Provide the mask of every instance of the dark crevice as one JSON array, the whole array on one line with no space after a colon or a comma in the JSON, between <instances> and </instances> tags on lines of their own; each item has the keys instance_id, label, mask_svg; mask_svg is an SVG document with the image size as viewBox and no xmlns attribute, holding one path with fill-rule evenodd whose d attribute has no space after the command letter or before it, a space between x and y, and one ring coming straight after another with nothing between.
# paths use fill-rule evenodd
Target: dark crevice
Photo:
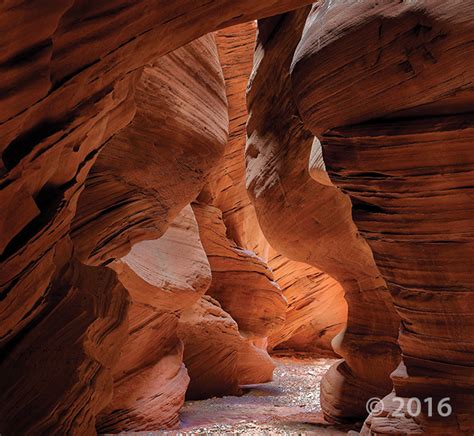
<instances>
[{"instance_id":1,"label":"dark crevice","mask_svg":"<svg viewBox=\"0 0 474 436\"><path fill-rule=\"evenodd\" d=\"M355 197L352 197L353 211L353 216L355 222L363 216L368 213L375 213L388 214L383 208L372 203L370 203Z\"/></svg>"},{"instance_id":2,"label":"dark crevice","mask_svg":"<svg viewBox=\"0 0 474 436\"><path fill-rule=\"evenodd\" d=\"M24 227L8 244L0 257L0 262L2 262L9 258L23 247L27 246L28 242L46 226L50 224L56 214L64 205L64 191L61 187L57 187L49 185L45 185L34 198L40 212L40 214Z\"/></svg>"},{"instance_id":3,"label":"dark crevice","mask_svg":"<svg viewBox=\"0 0 474 436\"><path fill-rule=\"evenodd\" d=\"M47 119L39 123L16 138L7 146L3 152L2 157L5 166L8 170L12 170L16 166L27 156L31 153L38 144L55 134L62 131L66 132L67 129L75 119L77 119L83 109L89 107L100 100L106 95L112 91L112 87L108 86L84 101L72 111L60 118L55 120Z\"/></svg>"},{"instance_id":4,"label":"dark crevice","mask_svg":"<svg viewBox=\"0 0 474 436\"><path fill-rule=\"evenodd\" d=\"M50 38L44 40L39 42L39 43L13 55L12 57L1 63L0 70L7 70L11 68L17 68L22 65L31 64L34 60L38 58L45 49L51 46L52 42Z\"/></svg>"},{"instance_id":5,"label":"dark crevice","mask_svg":"<svg viewBox=\"0 0 474 436\"><path fill-rule=\"evenodd\" d=\"M43 140L64 129L64 126L68 124L73 120L72 113L70 116L57 120L46 120L36 125L31 129L25 132L12 141L5 149L2 155L2 158L5 166L8 170L12 170L23 159L29 154L30 154L36 145L43 141Z\"/></svg>"}]
</instances>

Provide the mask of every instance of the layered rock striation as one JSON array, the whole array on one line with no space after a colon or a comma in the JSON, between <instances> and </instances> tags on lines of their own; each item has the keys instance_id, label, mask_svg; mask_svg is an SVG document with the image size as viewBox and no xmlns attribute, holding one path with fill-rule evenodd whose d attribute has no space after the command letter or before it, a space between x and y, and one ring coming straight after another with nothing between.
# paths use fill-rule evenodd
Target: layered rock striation
<instances>
[{"instance_id":1,"label":"layered rock striation","mask_svg":"<svg viewBox=\"0 0 474 436\"><path fill-rule=\"evenodd\" d=\"M252 252L239 247L226 236L226 228L223 222L220 209L213 206L194 202L193 207L199 227L202 242L208 256L212 272L212 282L207 294L217 300L225 311L229 313L237 323L241 332L248 337L265 337L284 323L287 303L267 264Z\"/></svg>"},{"instance_id":2,"label":"layered rock striation","mask_svg":"<svg viewBox=\"0 0 474 436\"><path fill-rule=\"evenodd\" d=\"M85 189L81 195L73 226L73 236L80 256L87 262L103 264L127 254L133 243L160 237L182 208L198 195L213 167L221 159L227 140L228 121L224 80L213 34L209 34L147 65L144 69L135 91L136 113L132 122L112 138L98 157L87 179Z\"/></svg>"},{"instance_id":3,"label":"layered rock striation","mask_svg":"<svg viewBox=\"0 0 474 436\"><path fill-rule=\"evenodd\" d=\"M143 431L177 427L183 398L205 398L213 395L240 394L240 385L270 380L274 366L266 347L339 354L343 357L322 380L322 408L327 419L340 421L365 418L365 402L371 396L384 397L383 412L368 417L361 434L472 434L474 413L472 185L474 7L469 2L432 0L413 2L358 2L322 1L310 6L307 0L134 2L12 1L0 5L0 205L0 434L91 434L99 432ZM397 397L421 399L421 414L396 414ZM449 397L452 414L439 416L438 401ZM424 398L433 398L434 416L426 409ZM250 72L247 112L244 93ZM254 62L255 19L259 20Z\"/></svg>"},{"instance_id":4,"label":"layered rock striation","mask_svg":"<svg viewBox=\"0 0 474 436\"><path fill-rule=\"evenodd\" d=\"M404 399L419 398L423 405L421 414L413 418L407 412L401 417L394 413L393 395L384 399L386 409L381 415L368 417L363 434L471 434L473 430L473 335L472 224L472 160L473 54L472 42L474 7L463 2L422 1L414 3L328 3L321 8L312 10L293 61L291 76L298 108L307 128L321 139L325 161L331 180L349 195L353 205L352 216L360 232L373 252L375 261L389 288L394 305L401 319L399 342L402 352L402 361L392 376L395 395ZM423 399L431 398L435 406L447 396L453 413L443 418L436 409L432 414Z\"/></svg>"},{"instance_id":5,"label":"layered rock striation","mask_svg":"<svg viewBox=\"0 0 474 436\"><path fill-rule=\"evenodd\" d=\"M179 320L182 313L193 306L207 290L211 281L211 272L207 258L200 241L198 228L191 206L187 205L177 217L162 238L136 243L129 254L111 265L121 282L129 292L132 302L130 311L128 336L119 360L113 369L114 393L112 400L98 417L97 427L100 432L116 433L123 431L138 431L176 427L179 422L179 411L183 404L189 378L183 359L183 344L177 333Z\"/></svg>"},{"instance_id":6,"label":"layered rock striation","mask_svg":"<svg viewBox=\"0 0 474 436\"><path fill-rule=\"evenodd\" d=\"M151 1L136 3L115 1L105 4L67 0L55 2L9 2L0 6L1 47L0 134L0 200L2 207L0 214L0 293L0 337L4 367L2 403L6 409L1 414L0 431L8 433L21 414L26 417L23 426L24 433L93 433L95 416L111 397L110 377L102 378L116 359L120 341L95 353L93 345L122 334L126 311L126 295L117 283L111 270L82 268L68 241L77 203L87 177L99 153L113 136L131 122L136 113L135 88L141 81L144 65L150 65L160 57L217 28L281 12L307 2L296 0L272 1L256 4L250 1L206 3L185 1L157 6ZM131 217L128 225L111 219L109 223L117 228L103 229L94 236L94 226L88 227L83 246L74 235L80 259L96 265L106 263L125 255L135 237L144 238L142 232L127 236L127 227L137 222ZM81 300L83 321L70 326L68 333L76 337L63 350L65 355L83 356L62 361L52 371L43 374L40 388L29 380L36 372L24 367L21 357L28 350L31 368L51 367L49 361L62 342L50 340L57 332L47 330L64 324L65 320L75 318L74 309L67 305L68 298ZM163 223L148 223L148 227L162 235L173 218L159 215L155 218ZM62 419L51 418L51 412L65 406L71 400L73 414L61 413ZM58 373L71 381L70 392L65 384L55 382ZM104 330L88 340L91 325ZM95 282L103 277L106 282L97 296ZM95 217L97 229L103 226L100 222L101 209ZM121 155L119 159L125 167L130 156ZM119 188L118 201L127 202ZM14 388L17 380L26 390ZM15 395L29 397L25 403ZM132 212L141 212L136 202ZM108 231L115 241L106 240ZM107 203L116 207L117 199ZM95 369L83 371L84 365ZM77 294L82 289L87 297ZM134 185L131 194L137 196Z\"/></svg>"},{"instance_id":7,"label":"layered rock striation","mask_svg":"<svg viewBox=\"0 0 474 436\"><path fill-rule=\"evenodd\" d=\"M276 252L269 244L262 232L254 208L245 187L245 155L247 111L245 97L246 86L252 71L253 57L256 41L256 24L252 22L233 26L216 32L216 41L225 79L229 114L229 140L225 150L224 157L212 173L209 180L200 197L221 210L227 236L242 248L255 252L274 271L274 278L290 301L285 317L286 323L273 332L268 345L272 348L282 341L286 341L299 329L298 337L293 343L289 341L282 346L299 351L323 354L332 353L331 340L344 326L347 315L346 303L343 298L341 289L332 278L309 265L291 260ZM330 302L333 310L326 310Z\"/></svg>"},{"instance_id":8,"label":"layered rock striation","mask_svg":"<svg viewBox=\"0 0 474 436\"><path fill-rule=\"evenodd\" d=\"M374 262L370 248L360 236L352 220L350 199L320 175L325 171L318 167L320 161L316 156L317 143L312 135L303 125L294 102L289 72L294 51L297 46L310 10L306 8L287 14L260 21L258 39L248 93L249 120L247 126L248 137L246 149L247 187L262 229L271 246L293 260L309 264L329 274L340 283L344 290L348 308L347 327L332 340L333 350L346 359L333 366L323 380L321 402L326 418L333 420L360 419L366 415L365 403L371 397L385 395L391 391L392 385L389 375L399 363L399 349L396 341L399 321L391 302L385 283ZM308 169L312 153L311 163L318 168Z\"/></svg>"},{"instance_id":9,"label":"layered rock striation","mask_svg":"<svg viewBox=\"0 0 474 436\"><path fill-rule=\"evenodd\" d=\"M111 401L113 390L112 369L118 360L122 347L127 339L129 301L127 293L112 270L102 267L85 266L76 260L66 266L61 266L71 255L72 243L66 240L57 245L54 261L58 261L58 270L53 276L44 303L46 307L37 318L23 329L21 335L2 349L0 385L3 399L0 403L0 427L5 434L63 434L84 435L95 434L95 416Z\"/></svg>"},{"instance_id":10,"label":"layered rock striation","mask_svg":"<svg viewBox=\"0 0 474 436\"><path fill-rule=\"evenodd\" d=\"M337 356L332 348L331 343L335 336L345 328L347 317L347 305L344 299L344 291L340 284L330 276L314 267L305 263L293 261L271 250L269 264L273 271L275 279L282 289L283 294L288 301L285 322L281 327L270 335L268 344L271 349L309 353L320 356Z\"/></svg>"},{"instance_id":11,"label":"layered rock striation","mask_svg":"<svg viewBox=\"0 0 474 436\"><path fill-rule=\"evenodd\" d=\"M177 332L184 342L184 360L191 380L185 397L194 400L226 395L242 395L241 385L271 381L275 365L265 349L252 341L242 336L236 322L227 312L223 310L218 301L205 294L192 308L182 314Z\"/></svg>"}]
</instances>

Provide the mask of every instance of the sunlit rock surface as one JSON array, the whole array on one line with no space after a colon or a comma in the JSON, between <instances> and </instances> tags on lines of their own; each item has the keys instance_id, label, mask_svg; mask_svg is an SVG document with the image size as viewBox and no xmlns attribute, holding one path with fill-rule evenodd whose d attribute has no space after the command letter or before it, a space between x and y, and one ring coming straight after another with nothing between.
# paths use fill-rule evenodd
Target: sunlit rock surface
<instances>
[{"instance_id":1,"label":"sunlit rock surface","mask_svg":"<svg viewBox=\"0 0 474 436\"><path fill-rule=\"evenodd\" d=\"M285 295L291 300L285 315L286 320L269 344L272 349L276 344L287 340L297 331L294 342L288 341L282 347L308 352L333 354L331 340L344 326L347 315L346 306L341 289L333 279L310 265L288 259L271 248L261 230L253 207L245 187L245 153L247 112L245 98L246 86L252 70L253 56L256 40L256 23L244 23L221 30L215 35L225 80L229 112L229 141L225 149L224 158L211 174L209 181L200 197L210 202L222 211L222 217L226 227L226 234L239 246L254 252L273 269L274 280L278 283ZM327 311L329 304L332 310Z\"/></svg>"},{"instance_id":2,"label":"sunlit rock surface","mask_svg":"<svg viewBox=\"0 0 474 436\"><path fill-rule=\"evenodd\" d=\"M78 209L73 225L73 236L80 255L88 262L103 263L127 254L133 243L160 237L181 209L198 195L212 168L222 156L227 139L228 122L224 80L213 35L209 34L153 62L145 67L135 90L136 113L132 122L112 138L100 154L87 179L85 188L80 198Z\"/></svg>"},{"instance_id":3,"label":"sunlit rock surface","mask_svg":"<svg viewBox=\"0 0 474 436\"><path fill-rule=\"evenodd\" d=\"M136 243L128 255L111 265L130 294L132 303L129 315L129 336L122 350L120 359L113 369L114 387L113 399L99 417L97 422L98 430L104 432L136 431L175 427L179 421L179 411L182 406L189 379L183 360L183 345L177 334L179 318L182 312L192 306L206 291L211 281L211 270L199 238L199 231L191 207L186 206L162 238Z\"/></svg>"},{"instance_id":4,"label":"sunlit rock surface","mask_svg":"<svg viewBox=\"0 0 474 436\"><path fill-rule=\"evenodd\" d=\"M222 219L221 212L218 208L200 203L194 203L193 207L199 227L202 242L209 259L212 272L212 282L207 294L218 300L223 309L230 314L239 326L239 330L249 337L265 337L284 323L287 303L278 285L273 279L273 275L266 263L250 251L240 248L226 236L226 228Z\"/></svg>"},{"instance_id":5,"label":"sunlit rock surface","mask_svg":"<svg viewBox=\"0 0 474 436\"><path fill-rule=\"evenodd\" d=\"M269 264L272 268L277 282L282 287L282 291L288 302L285 323L269 337L269 345L272 349L305 352L321 355L335 356L331 344L332 339L344 328L347 317L347 305L344 299L344 291L339 283L323 272L307 264L290 260L271 250Z\"/></svg>"},{"instance_id":6,"label":"sunlit rock surface","mask_svg":"<svg viewBox=\"0 0 474 436\"><path fill-rule=\"evenodd\" d=\"M331 341L335 351L345 359L333 366L322 382L322 406L326 417L336 420L359 419L366 415L365 403L371 396L383 396L391 391L392 383L389 376L399 362L399 351L396 341L399 323L384 282L374 262L370 248L360 236L352 220L350 199L335 187L320 183L311 177L309 166L313 136L303 125L293 100L289 71L294 51L298 44L310 8L260 21L258 42L255 53L254 68L248 90L249 119L247 126L248 137L246 149L247 173L247 186L262 229L271 246L293 260L308 263L329 274L340 283L344 290L348 308L347 327Z\"/></svg>"},{"instance_id":7,"label":"sunlit rock surface","mask_svg":"<svg viewBox=\"0 0 474 436\"><path fill-rule=\"evenodd\" d=\"M203 399L215 396L230 395L238 395L242 393L240 386L242 384L266 382L272 379L273 370L275 366L265 350L262 354L260 348L240 335L237 324L228 313L223 310L218 302L209 296L205 295L191 308L181 316L178 332L184 343L184 361L191 379L186 395L190 399Z\"/></svg>"}]
</instances>

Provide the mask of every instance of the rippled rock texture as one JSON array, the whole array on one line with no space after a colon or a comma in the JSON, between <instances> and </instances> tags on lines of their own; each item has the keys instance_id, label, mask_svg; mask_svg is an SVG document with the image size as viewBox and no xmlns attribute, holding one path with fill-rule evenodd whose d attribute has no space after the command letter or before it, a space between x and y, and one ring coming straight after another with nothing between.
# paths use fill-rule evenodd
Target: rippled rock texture
<instances>
[{"instance_id":1,"label":"rippled rock texture","mask_svg":"<svg viewBox=\"0 0 474 436\"><path fill-rule=\"evenodd\" d=\"M422 1L418 2L388 3L355 2L351 4L329 3L312 11L295 54L291 75L298 109L307 127L321 139L326 166L332 181L350 195L353 206L353 218L360 232L373 251L375 262L387 284L401 321L399 343L402 350L402 361L392 376L395 392L400 397L432 398L435 405L444 397L449 397L453 412L449 417L429 416L426 404L420 417L400 419L389 413L390 397L386 399L387 408L381 417L370 417L363 432L367 434L405 434L408 430L425 434L473 434L474 393L473 266L474 253L472 208L473 182L473 101L472 87L474 79L473 33L474 4L461 2Z\"/></svg>"},{"instance_id":2,"label":"rippled rock texture","mask_svg":"<svg viewBox=\"0 0 474 436\"><path fill-rule=\"evenodd\" d=\"M275 366L268 353L257 344L241 335L237 324L229 314L222 309L218 301L206 295L190 309L181 316L178 332L184 343L184 360L191 379L186 395L187 399L202 399L226 395L239 395L243 393L239 385L266 382L271 380Z\"/></svg>"},{"instance_id":3,"label":"rippled rock texture","mask_svg":"<svg viewBox=\"0 0 474 436\"><path fill-rule=\"evenodd\" d=\"M1 372L0 383L2 399L0 403L0 425L4 434L95 434L95 415L111 401L113 389L111 371L127 338L128 321L127 316L129 302L127 293L112 270L107 268L87 266L76 261L66 266L59 266L45 297L46 308L36 320L23 331L21 338L3 348L0 366ZM56 254L62 263L64 258L68 259L73 245L66 240L56 246Z\"/></svg>"},{"instance_id":4,"label":"rippled rock texture","mask_svg":"<svg viewBox=\"0 0 474 436\"><path fill-rule=\"evenodd\" d=\"M88 176L85 189L81 196L73 226L73 234L79 255L89 262L104 263L127 254L133 243L148 239L155 239L161 236L180 210L198 195L208 176L211 168L220 160L227 140L228 121L224 81L213 34L209 34L159 59L145 67L135 91L136 113L132 122L110 140L96 162Z\"/></svg>"},{"instance_id":5,"label":"rippled rock texture","mask_svg":"<svg viewBox=\"0 0 474 436\"><path fill-rule=\"evenodd\" d=\"M148 87L153 88L156 61L163 70L173 62L173 57L159 58L217 28L285 11L308 2L297 0L255 2L247 1L228 1L206 2L182 1L158 5L149 0L138 2L113 1L108 3L62 0L55 2L8 2L0 6L1 47L0 134L0 188L1 269L0 334L3 367L0 432L94 434L95 416L110 400L112 385L108 371L114 364L125 337L127 297L110 269L84 268L77 259L95 265L103 265L126 255L133 242L162 235L173 220L167 206L177 215L181 209L172 201L161 209L140 196L140 190L152 178L145 168L140 173L135 165L143 165L139 151L142 140L145 149L149 146L146 127L131 123L135 115L145 123L153 121L139 93ZM90 177L74 227L74 250L68 241L79 198L89 173L100 151L104 151L104 165ZM224 138L227 127L225 100L221 100L219 133L209 128L210 135ZM116 168L115 177L127 166L130 179L119 181L107 175L107 168ZM184 121L201 116L206 113L204 106L195 110L189 110ZM105 152L109 144L120 154L118 166ZM47 368L39 384L33 383L35 368ZM58 326L66 329L69 346L55 338L61 330ZM144 217L140 228L140 214L150 209L156 220L151 222ZM132 156L128 153L132 136L135 140ZM207 152L215 145L215 141L205 142ZM98 180L109 192L93 185ZM176 193L182 208L187 203ZM116 133L125 128L123 136L115 138ZM170 83L176 77L168 69ZM188 94L185 102L196 103ZM195 121L192 126L199 130L201 125ZM182 188L187 197L191 188ZM68 380L60 383L58 374ZM206 103L216 105L216 98ZM194 171L202 171L197 163ZM163 193L158 198L169 198ZM54 355L54 366L49 363Z\"/></svg>"},{"instance_id":6,"label":"rippled rock texture","mask_svg":"<svg viewBox=\"0 0 474 436\"><path fill-rule=\"evenodd\" d=\"M304 352L321 355L336 357L330 341L344 328L347 318L347 305L344 299L344 291L340 284L330 276L315 268L305 263L293 261L271 250L269 264L272 268L277 282L282 287L282 291L288 302L285 323L269 337L269 345L271 349Z\"/></svg>"},{"instance_id":7,"label":"rippled rock texture","mask_svg":"<svg viewBox=\"0 0 474 436\"><path fill-rule=\"evenodd\" d=\"M399 352L396 340L399 323L384 282L373 260L369 246L359 235L351 217L350 200L326 178L318 176L322 169L309 168L310 158L314 167L321 161L314 157L318 149L318 143L310 132L304 128L293 99L289 71L294 51L298 43L309 9L304 9L259 22L259 36L255 54L254 67L248 91L249 120L247 125L248 137L246 150L247 170L247 186L262 229L270 244L284 255L296 261L307 263L329 274L340 283L344 290L348 306L347 327L332 340L333 350L346 359L334 365L323 379L321 400L324 413L331 420L362 418L366 415L365 403L371 396L383 396L391 391L392 385L389 376L399 362Z\"/></svg>"},{"instance_id":8,"label":"rippled rock texture","mask_svg":"<svg viewBox=\"0 0 474 436\"><path fill-rule=\"evenodd\" d=\"M240 393L239 385L270 380L274 366L266 347L340 354L344 359L332 366L321 382L321 403L326 418L337 421L366 418L366 398L385 395L383 414L367 418L362 434L472 434L474 430L473 223L473 35L474 9L472 2L428 0L414 2L322 1L310 6L307 0L124 1L94 2L71 0L21 2L12 0L0 5L0 356L0 434L93 434L97 431L155 430L177 426L183 399ZM394 394L404 398L449 397L453 412L450 418L394 416Z\"/></svg>"},{"instance_id":9,"label":"rippled rock texture","mask_svg":"<svg viewBox=\"0 0 474 436\"><path fill-rule=\"evenodd\" d=\"M119 279L128 291L132 300L129 316L129 333L118 363L113 367L114 387L113 399L99 417L97 422L98 430L104 432L136 431L175 427L179 421L178 413L183 404L189 378L183 360L183 344L177 334L179 318L182 312L194 305L206 291L211 281L211 270L199 238L198 228L191 207L186 206L162 238L136 243L128 255L112 264L112 268L116 271Z\"/></svg>"},{"instance_id":10,"label":"rippled rock texture","mask_svg":"<svg viewBox=\"0 0 474 436\"><path fill-rule=\"evenodd\" d=\"M310 265L289 259L277 252L271 247L263 234L245 186L245 154L247 113L245 98L246 86L252 71L253 58L256 39L256 24L251 22L230 27L217 32L216 39L224 75L229 109L229 141L226 147L223 159L211 174L209 181L200 197L211 203L222 211L222 218L226 227L226 234L239 246L249 252L253 251L272 269L274 278L289 301L285 317L286 321L270 336L269 347L273 348L283 341L282 348L319 354L333 354L331 340L344 326L347 316L347 311L341 288L335 280ZM289 340L294 334L296 338L293 342ZM331 304L331 311L326 310Z\"/></svg>"}]
</instances>

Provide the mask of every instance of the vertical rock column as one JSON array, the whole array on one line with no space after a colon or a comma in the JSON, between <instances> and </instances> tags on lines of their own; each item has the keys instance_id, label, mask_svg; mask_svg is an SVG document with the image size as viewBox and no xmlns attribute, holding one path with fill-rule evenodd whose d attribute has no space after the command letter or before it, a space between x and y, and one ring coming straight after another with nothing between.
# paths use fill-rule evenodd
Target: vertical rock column
<instances>
[{"instance_id":1,"label":"vertical rock column","mask_svg":"<svg viewBox=\"0 0 474 436\"><path fill-rule=\"evenodd\" d=\"M376 262L388 285L395 307L401 318L400 342L403 360L392 376L396 395L403 398L405 409L397 415L392 395L384 399L385 410L368 418L363 434L390 434L471 435L474 428L474 275L474 230L473 209L474 163L472 149L474 137L473 95L474 71L474 6L469 2L420 1L415 3L332 2L311 14L293 62L292 80L299 109L307 127L322 140L326 165L332 181L350 195L353 206L352 214L360 232L370 245ZM452 410L446 417L439 413L438 403L446 397ZM421 402L422 410L419 415L415 406L407 410L408 399L415 397ZM433 407L430 412L426 398L432 398Z\"/></svg>"},{"instance_id":2,"label":"vertical rock column","mask_svg":"<svg viewBox=\"0 0 474 436\"><path fill-rule=\"evenodd\" d=\"M309 167L313 135L304 129L293 100L289 70L294 51L299 41L309 9L305 8L288 14L260 21L258 42L255 54L254 69L249 86L248 96L249 118L247 127L248 137L246 152L247 168L247 186L262 229L271 246L291 259L310 264L334 277L344 288L348 309L347 328L332 341L334 350L346 359L333 366L325 376L322 385L322 408L327 418L334 420L359 419L366 416L366 400L373 396L383 396L391 391L392 385L389 375L399 362L399 349L396 341L399 321L393 308L385 283L375 265L370 248L358 233L351 217L350 200L327 180L322 182L311 177Z\"/></svg>"},{"instance_id":3,"label":"vertical rock column","mask_svg":"<svg viewBox=\"0 0 474 436\"><path fill-rule=\"evenodd\" d=\"M273 331L269 344L272 348L282 341L287 342L283 346L304 351L332 353L331 340L344 327L347 316L347 308L341 286L331 277L310 265L288 259L271 248L261 230L256 214L245 187L245 156L247 109L246 104L246 88L252 70L257 26L254 21L219 30L216 34L216 41L226 84L229 115L229 139L225 149L224 157L214 170L200 198L221 209L227 237L233 240L237 246L254 252L273 269L275 280L280 286L283 292L291 301L287 310L285 324ZM295 334L295 342L287 341ZM327 311L328 304L335 310Z\"/></svg>"},{"instance_id":4,"label":"vertical rock column","mask_svg":"<svg viewBox=\"0 0 474 436\"><path fill-rule=\"evenodd\" d=\"M194 305L206 291L211 281L211 273L208 261L200 241L198 227L189 204L175 220L162 238L136 243L129 254L111 265L130 294L132 301L129 317L130 321L129 334L119 361L113 368L114 392L112 400L98 418L97 425L100 432L142 431L176 427L179 422L179 411L182 406L189 379L183 360L183 344L177 334L179 316L187 309Z\"/></svg>"}]
</instances>

